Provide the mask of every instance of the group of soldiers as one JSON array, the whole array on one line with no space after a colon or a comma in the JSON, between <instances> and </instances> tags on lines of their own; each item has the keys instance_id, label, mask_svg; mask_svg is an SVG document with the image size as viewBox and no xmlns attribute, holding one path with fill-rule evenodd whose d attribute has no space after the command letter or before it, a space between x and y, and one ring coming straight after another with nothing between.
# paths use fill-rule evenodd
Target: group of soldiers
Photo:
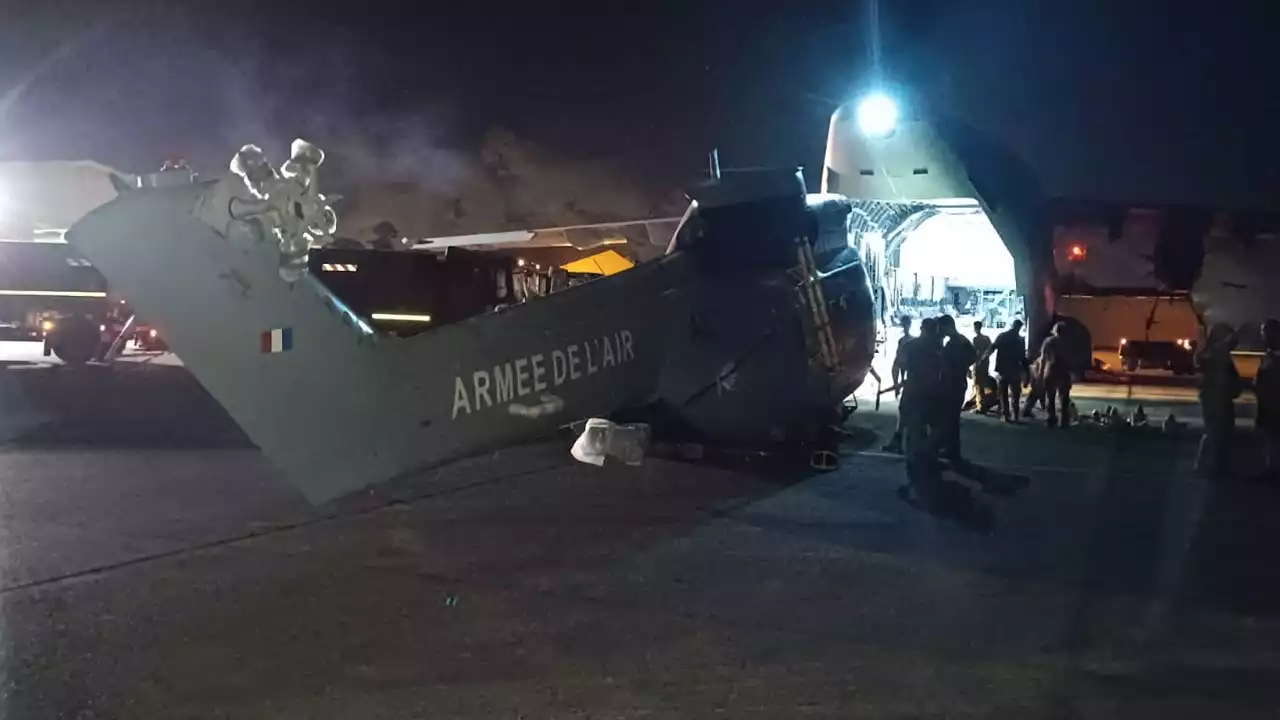
<instances>
[{"instance_id":1,"label":"group of soldiers","mask_svg":"<svg viewBox=\"0 0 1280 720\"><path fill-rule=\"evenodd\" d=\"M1009 329L989 340L982 332L982 322L974 322L975 335L973 342L979 356L973 367L973 413L984 414L995 409L1006 422L1017 423L1024 417L1031 418L1036 404L1046 409L1048 426L1066 429L1070 427L1071 392L1073 376L1083 371L1066 335L1067 325L1064 321L1055 321L1042 344L1035 360L1029 362L1025 350L1025 342L1020 333L1023 327L1022 320L1014 320ZM1020 402L1024 383L1029 391L1024 402ZM995 377L991 375L990 357L994 357Z\"/></svg>"},{"instance_id":2,"label":"group of soldiers","mask_svg":"<svg viewBox=\"0 0 1280 720\"><path fill-rule=\"evenodd\" d=\"M927 472L942 457L955 464L964 462L960 438L960 420L969 390L973 388L972 410L981 414L997 408L1003 421L1017 424L1038 403L1044 404L1050 427L1069 427L1065 413L1070 404L1071 374L1063 337L1064 323L1055 323L1033 364L1028 358L1022 320L1014 320L1008 329L991 338L983 333L983 324L975 321L972 341L958 331L953 317L946 315L922 320L918 337L911 337L911 318L902 318L903 335L892 368L894 390L899 399L899 427L883 449L906 455L909 479ZM1024 406L1021 399L1024 380L1031 389Z\"/></svg>"},{"instance_id":3,"label":"group of soldiers","mask_svg":"<svg viewBox=\"0 0 1280 720\"><path fill-rule=\"evenodd\" d=\"M919 336L911 337L911 317L902 318L903 333L892 368L893 390L899 398L898 428L883 450L906 455L909 479L933 468L940 458L954 463L964 463L960 438L960 418L972 387L971 410L978 413L996 411L1005 422L1016 423L1031 415L1035 404L1044 405L1048 427L1069 428L1073 376L1082 372L1066 323L1056 318L1033 363L1027 356L1022 320L1014 320L1009 328L991 338L983 333L983 324L975 321L972 341L958 331L953 317L945 315L921 321ZM1202 344L1195 348L1195 364L1199 377L1199 400L1205 425L1196 466L1211 475L1230 475L1235 419L1234 402L1244 387L1231 356L1239 338L1234 328L1221 322L1210 327ZM1256 429L1262 441L1266 475L1280 480L1280 321L1272 319L1262 323L1263 356L1253 385L1257 401ZM1030 389L1024 404L1022 394L1024 384Z\"/></svg>"}]
</instances>

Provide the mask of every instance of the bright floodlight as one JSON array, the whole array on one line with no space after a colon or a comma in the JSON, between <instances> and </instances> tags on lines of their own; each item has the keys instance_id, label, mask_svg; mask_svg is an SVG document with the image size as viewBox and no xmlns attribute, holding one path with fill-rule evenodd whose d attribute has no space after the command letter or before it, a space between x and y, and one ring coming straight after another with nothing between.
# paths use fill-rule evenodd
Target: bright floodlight
<instances>
[{"instance_id":1,"label":"bright floodlight","mask_svg":"<svg viewBox=\"0 0 1280 720\"><path fill-rule=\"evenodd\" d=\"M856 120L860 132L866 136L876 138L889 136L894 130L898 120L898 109L894 101L884 94L874 94L864 99L858 106L856 112Z\"/></svg>"}]
</instances>

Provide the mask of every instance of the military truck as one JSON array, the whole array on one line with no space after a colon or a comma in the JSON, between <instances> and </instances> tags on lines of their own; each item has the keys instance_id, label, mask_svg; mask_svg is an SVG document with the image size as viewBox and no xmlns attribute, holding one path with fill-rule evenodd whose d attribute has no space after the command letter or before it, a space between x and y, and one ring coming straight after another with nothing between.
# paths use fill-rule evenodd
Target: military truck
<instances>
[{"instance_id":1,"label":"military truck","mask_svg":"<svg viewBox=\"0 0 1280 720\"><path fill-rule=\"evenodd\" d=\"M81 364L91 359L98 350L101 329L109 314L110 302L106 281L91 263L58 236L38 235L28 238L0 238L0 330L6 340L44 342L46 355L53 354L69 364Z\"/></svg>"}]
</instances>

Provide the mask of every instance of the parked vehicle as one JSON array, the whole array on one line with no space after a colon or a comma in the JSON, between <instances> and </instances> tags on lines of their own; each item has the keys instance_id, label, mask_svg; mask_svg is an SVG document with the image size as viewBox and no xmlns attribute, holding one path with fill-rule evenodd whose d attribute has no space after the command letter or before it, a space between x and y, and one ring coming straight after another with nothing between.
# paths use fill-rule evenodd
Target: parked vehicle
<instances>
[{"instance_id":1,"label":"parked vehicle","mask_svg":"<svg viewBox=\"0 0 1280 720\"><path fill-rule=\"evenodd\" d=\"M1188 339L1181 339L1174 341L1144 341L1120 339L1119 352L1124 370L1130 372L1142 369L1152 369L1167 370L1179 375L1190 375L1195 373L1194 360L1194 343Z\"/></svg>"}]
</instances>

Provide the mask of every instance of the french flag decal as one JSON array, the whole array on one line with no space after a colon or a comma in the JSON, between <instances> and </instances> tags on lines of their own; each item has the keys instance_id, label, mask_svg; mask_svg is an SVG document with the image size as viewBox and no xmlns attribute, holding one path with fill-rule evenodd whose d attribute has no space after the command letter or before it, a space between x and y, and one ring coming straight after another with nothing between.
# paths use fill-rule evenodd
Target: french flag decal
<instances>
[{"instance_id":1,"label":"french flag decal","mask_svg":"<svg viewBox=\"0 0 1280 720\"><path fill-rule=\"evenodd\" d=\"M292 328L277 328L272 330L261 332L260 345L262 353L278 353L288 351L292 349Z\"/></svg>"}]
</instances>

